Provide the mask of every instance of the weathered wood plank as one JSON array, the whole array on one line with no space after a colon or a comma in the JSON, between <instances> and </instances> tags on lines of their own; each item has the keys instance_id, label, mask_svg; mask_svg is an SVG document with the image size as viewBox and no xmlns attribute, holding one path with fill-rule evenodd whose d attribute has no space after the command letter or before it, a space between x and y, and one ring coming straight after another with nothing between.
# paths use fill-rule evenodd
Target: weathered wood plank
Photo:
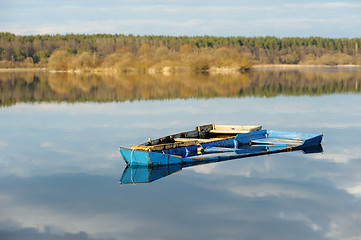
<instances>
[{"instance_id":1,"label":"weathered wood plank","mask_svg":"<svg viewBox=\"0 0 361 240\"><path fill-rule=\"evenodd\" d=\"M136 145L134 145L130 148L135 150L150 151L157 151L169 149L180 147L183 147L197 145L198 143L197 139L193 141L183 142L176 142L172 143L160 144L152 146Z\"/></svg>"},{"instance_id":2,"label":"weathered wood plank","mask_svg":"<svg viewBox=\"0 0 361 240\"><path fill-rule=\"evenodd\" d=\"M256 131L262 129L262 126L254 126L232 125L221 125L210 124L206 125L203 125L195 127L195 130L188 131L174 134L151 140L152 139L147 140L149 141L136 146L146 151L158 151L153 149L160 149L158 150L173 148L171 144L177 142L186 142L196 140L199 142L208 142L208 140L204 141L203 139L208 139L217 137L218 138L231 137L237 134L243 133L247 133L252 131ZM160 147L152 148L148 148L151 147L158 146L161 145ZM168 145L165 149L163 145ZM174 139L178 139L177 141ZM186 140L179 140L184 139ZM177 147L177 145L174 146Z\"/></svg>"},{"instance_id":3,"label":"weathered wood plank","mask_svg":"<svg viewBox=\"0 0 361 240\"><path fill-rule=\"evenodd\" d=\"M189 138L175 138L173 139L177 142L183 142L198 141L200 143L205 143L215 141L223 140L225 138L215 138L205 139Z\"/></svg>"},{"instance_id":4,"label":"weathered wood plank","mask_svg":"<svg viewBox=\"0 0 361 240\"><path fill-rule=\"evenodd\" d=\"M214 128L208 132L215 134L237 134L246 133L254 131L257 131L262 129L262 127L261 125L255 126L244 126L226 125L214 125Z\"/></svg>"},{"instance_id":5,"label":"weathered wood plank","mask_svg":"<svg viewBox=\"0 0 361 240\"><path fill-rule=\"evenodd\" d=\"M209 125L204 125L195 127L195 130L188 131L174 134L159 138L150 140L150 141L141 144L139 145L150 146L161 144L171 143L174 142L173 138L206 138L208 133L209 133L209 130L213 129L213 124L207 124Z\"/></svg>"},{"instance_id":6,"label":"weathered wood plank","mask_svg":"<svg viewBox=\"0 0 361 240\"><path fill-rule=\"evenodd\" d=\"M297 145L302 144L303 140L297 139L293 139L275 138L262 138L260 139L256 139L251 141L252 143L263 144L269 144L274 145L278 144L293 145Z\"/></svg>"}]
</instances>

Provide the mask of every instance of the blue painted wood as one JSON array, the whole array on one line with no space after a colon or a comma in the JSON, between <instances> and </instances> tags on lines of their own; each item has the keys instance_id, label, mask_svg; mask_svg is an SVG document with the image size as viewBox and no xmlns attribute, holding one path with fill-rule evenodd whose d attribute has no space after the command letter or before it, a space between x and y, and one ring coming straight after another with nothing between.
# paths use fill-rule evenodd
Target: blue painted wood
<instances>
[{"instance_id":1,"label":"blue painted wood","mask_svg":"<svg viewBox=\"0 0 361 240\"><path fill-rule=\"evenodd\" d=\"M189 146L185 147L181 147L170 149L158 151L156 151L154 152L165 154L175 155L179 156L183 158L197 155L197 148L202 147L200 144L198 145Z\"/></svg>"},{"instance_id":2,"label":"blue painted wood","mask_svg":"<svg viewBox=\"0 0 361 240\"><path fill-rule=\"evenodd\" d=\"M183 163L191 163L200 162L204 163L209 162L216 162L229 160L242 158L254 156L274 153L287 151L291 151L292 147L288 146L272 145L260 145L254 146L248 145L244 145L239 148L234 149L231 151L218 151L210 153L211 152L205 152L204 154L192 157L182 159Z\"/></svg>"},{"instance_id":3,"label":"blue painted wood","mask_svg":"<svg viewBox=\"0 0 361 240\"><path fill-rule=\"evenodd\" d=\"M298 150L302 150L306 154L319 153L323 151L322 146L320 144L300 149L293 149L286 145L244 145L240 148L236 149L232 149L219 147L213 147L205 150L204 154L198 156L183 158L182 160L182 164L173 164L153 166L154 165L127 165L120 179L120 184L125 184L148 183L155 181L181 170L184 168L197 165L230 160L255 156L265 154L271 154L279 152Z\"/></svg>"},{"instance_id":4,"label":"blue painted wood","mask_svg":"<svg viewBox=\"0 0 361 240\"><path fill-rule=\"evenodd\" d=\"M161 178L165 177L182 169L182 165L178 164L169 164L171 165L149 166L138 166L140 165L134 166L130 166L128 165L124 171L119 182L121 184L128 184L145 183L149 183L157 180Z\"/></svg>"},{"instance_id":5,"label":"blue painted wood","mask_svg":"<svg viewBox=\"0 0 361 240\"><path fill-rule=\"evenodd\" d=\"M296 132L275 131L271 130L267 130L267 134L266 134L265 138L261 138L252 140L252 143L265 144L275 144L273 145L281 144L294 145L298 145L298 147L305 147L320 144L322 140L323 135L321 134L300 133Z\"/></svg>"},{"instance_id":6,"label":"blue painted wood","mask_svg":"<svg viewBox=\"0 0 361 240\"><path fill-rule=\"evenodd\" d=\"M148 165L155 166L159 165L176 164L181 164L182 161L180 156L173 155L154 152L149 152L134 150L126 148L120 147L119 150L123 158L128 165Z\"/></svg>"},{"instance_id":7,"label":"blue painted wood","mask_svg":"<svg viewBox=\"0 0 361 240\"><path fill-rule=\"evenodd\" d=\"M318 145L321 143L323 135L321 134L314 134L291 132L287 132L263 130L253 132L235 135L235 137L208 143L202 143L197 145L170 149L156 152L149 152L138 150L134 150L126 148L120 147L119 150L123 158L128 165L154 166L174 164L188 164L194 162L209 162L220 161L251 156L274 153L283 151L300 150L307 147ZM204 149L204 153L200 155L196 151L201 145Z\"/></svg>"},{"instance_id":8,"label":"blue painted wood","mask_svg":"<svg viewBox=\"0 0 361 240\"><path fill-rule=\"evenodd\" d=\"M265 138L267 134L267 130L258 130L260 131L256 131L244 134L239 134L235 136L235 139L238 141L239 145L249 144L252 140L260 139L261 138Z\"/></svg>"},{"instance_id":9,"label":"blue painted wood","mask_svg":"<svg viewBox=\"0 0 361 240\"><path fill-rule=\"evenodd\" d=\"M144 166L133 165L133 166L128 165L125 169L120 180L120 184L126 184L149 183L160 179L183 169L184 168L197 165L230 160L235 159L250 157L263 154L270 154L278 152L282 152L290 146L272 145L244 145L238 149L233 149L217 147L214 147L206 149L203 155L191 158L182 158L182 164L176 164L153 166L148 165ZM322 146L319 144L314 146L302 148L302 151L306 154L319 153L323 151Z\"/></svg>"}]
</instances>

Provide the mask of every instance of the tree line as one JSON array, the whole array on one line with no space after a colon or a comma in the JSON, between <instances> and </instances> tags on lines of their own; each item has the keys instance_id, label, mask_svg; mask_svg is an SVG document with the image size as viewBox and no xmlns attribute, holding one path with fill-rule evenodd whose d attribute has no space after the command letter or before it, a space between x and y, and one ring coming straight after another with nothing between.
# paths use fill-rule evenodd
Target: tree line
<instances>
[{"instance_id":1,"label":"tree line","mask_svg":"<svg viewBox=\"0 0 361 240\"><path fill-rule=\"evenodd\" d=\"M141 36L117 34L85 34L27 35L23 36L5 32L0 32L0 67L43 67L60 70L95 69L93 68L126 70L147 69L160 70L167 67L173 70L208 70L212 68L229 68L244 69L248 68L253 64L299 64L322 65L361 64L361 57L359 48L361 47L361 38L333 38L311 37L302 38L296 37L279 38L270 36L262 37L226 37L204 36L159 36L149 35Z\"/></svg>"}]
</instances>

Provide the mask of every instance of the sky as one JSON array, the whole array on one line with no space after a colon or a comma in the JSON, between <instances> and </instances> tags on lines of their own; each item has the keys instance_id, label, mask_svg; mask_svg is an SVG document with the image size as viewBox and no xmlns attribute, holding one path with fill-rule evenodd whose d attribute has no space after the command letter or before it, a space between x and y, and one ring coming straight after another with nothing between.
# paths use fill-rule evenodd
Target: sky
<instances>
[{"instance_id":1,"label":"sky","mask_svg":"<svg viewBox=\"0 0 361 240\"><path fill-rule=\"evenodd\" d=\"M222 0L201 0L197 1L191 0L102 0L61 0L57 1L41 0L0 0L0 32L10 32L19 35L51 34L82 33L88 34L99 33L146 35L199 36L207 35L216 36L244 36L248 37L259 36L296 37L318 36L336 38L352 38L361 36L361 0L275 0L271 1L261 0Z\"/></svg>"}]
</instances>

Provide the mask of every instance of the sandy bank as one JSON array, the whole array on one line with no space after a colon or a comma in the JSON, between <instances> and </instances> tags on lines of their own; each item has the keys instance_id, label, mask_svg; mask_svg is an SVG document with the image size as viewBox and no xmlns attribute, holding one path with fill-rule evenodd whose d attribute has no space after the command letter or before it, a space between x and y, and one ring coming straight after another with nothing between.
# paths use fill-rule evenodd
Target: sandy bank
<instances>
[{"instance_id":1,"label":"sandy bank","mask_svg":"<svg viewBox=\"0 0 361 240\"><path fill-rule=\"evenodd\" d=\"M334 69L361 69L361 65L332 65L334 66L326 65L311 65L289 64L259 64L251 66L251 70L277 69L306 69L304 68L313 69L319 69L323 68ZM119 70L109 69L96 69L76 70L58 71L45 68L0 68L0 72L58 72L81 73L103 73L101 72L108 73L115 73L124 72ZM133 71L136 72L156 73L159 72L167 73L176 72L203 72L198 70L173 70L169 67L165 67L162 69L156 70L151 68L146 71ZM229 72L243 72L238 69L228 68L218 68L212 67L211 69L203 71L204 72L220 73Z\"/></svg>"},{"instance_id":2,"label":"sandy bank","mask_svg":"<svg viewBox=\"0 0 361 240\"><path fill-rule=\"evenodd\" d=\"M253 64L252 69L269 69L276 68L289 69L310 68L333 68L348 69L361 68L361 65L311 65L293 64L257 64L259 65L254 65Z\"/></svg>"}]
</instances>

